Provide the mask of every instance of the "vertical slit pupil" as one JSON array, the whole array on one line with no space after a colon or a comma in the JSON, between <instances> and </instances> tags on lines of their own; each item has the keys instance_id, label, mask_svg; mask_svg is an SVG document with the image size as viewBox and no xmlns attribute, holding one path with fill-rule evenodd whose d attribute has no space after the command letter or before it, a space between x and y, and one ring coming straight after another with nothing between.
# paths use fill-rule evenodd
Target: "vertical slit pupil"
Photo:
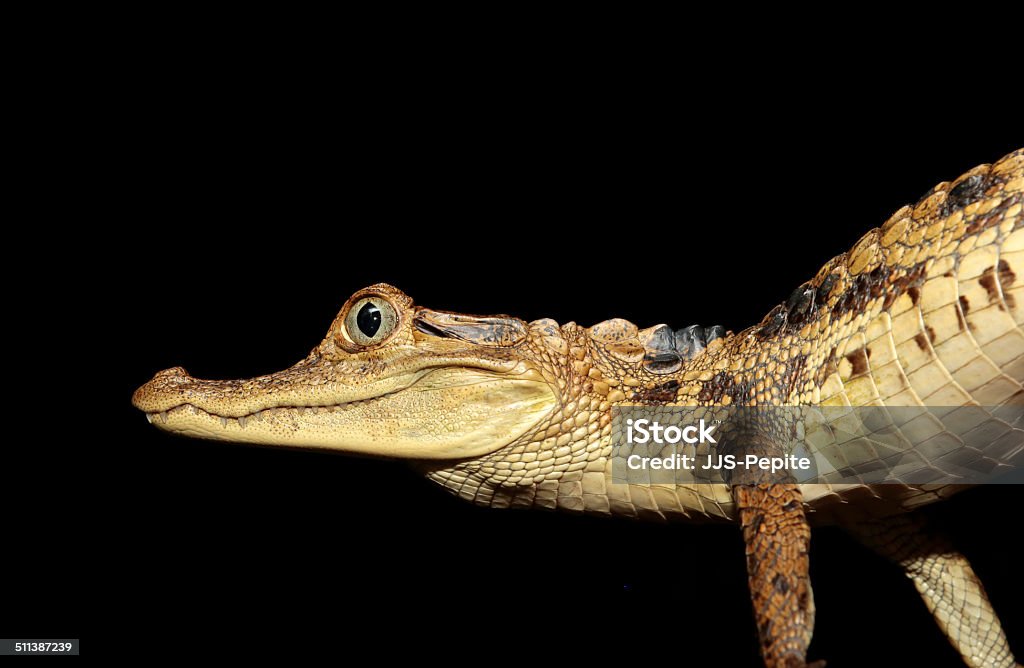
<instances>
[{"instance_id":1,"label":"vertical slit pupil","mask_svg":"<svg viewBox=\"0 0 1024 668\"><path fill-rule=\"evenodd\" d=\"M357 315L356 322L359 329L366 337L371 338L379 331L382 319L380 309L372 303L369 302L362 306Z\"/></svg>"}]
</instances>

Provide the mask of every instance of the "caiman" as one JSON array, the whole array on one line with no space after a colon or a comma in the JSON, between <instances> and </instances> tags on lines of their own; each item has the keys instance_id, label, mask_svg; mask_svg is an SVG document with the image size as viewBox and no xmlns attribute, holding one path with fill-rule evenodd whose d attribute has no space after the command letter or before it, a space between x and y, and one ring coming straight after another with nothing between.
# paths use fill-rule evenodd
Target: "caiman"
<instances>
[{"instance_id":1,"label":"caiman","mask_svg":"<svg viewBox=\"0 0 1024 668\"><path fill-rule=\"evenodd\" d=\"M951 182L943 182L833 259L758 324L738 333L693 326L675 332L663 325L643 329L618 318L587 327L545 319L529 322L503 315L480 317L423 308L391 285L378 284L356 292L341 309L322 342L305 359L284 371L244 380L200 380L178 367L162 371L134 393L133 402L158 428L192 437L300 448L315 448L408 460L432 480L462 498L491 508L541 508L649 519L718 519L739 523L745 540L748 577L764 662L769 666L805 666L815 613L807 568L811 522L837 522L904 570L952 644L970 667L1015 665L1001 625L968 561L912 510L958 492L959 484L842 485L747 481L742 484L619 484L612 476L612 410L624 406L978 406L993 409L1024 404L1024 278L1024 150L1017 150L991 165L980 165ZM1024 457L1019 423L977 455L1001 467L1019 467ZM748 434L752 442L771 438L755 431Z\"/></svg>"}]
</instances>

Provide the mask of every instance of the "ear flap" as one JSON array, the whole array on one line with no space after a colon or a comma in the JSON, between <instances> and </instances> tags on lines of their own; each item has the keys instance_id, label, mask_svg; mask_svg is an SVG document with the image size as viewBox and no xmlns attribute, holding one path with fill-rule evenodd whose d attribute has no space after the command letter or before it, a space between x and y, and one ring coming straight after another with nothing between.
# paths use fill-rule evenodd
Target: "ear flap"
<instances>
[{"instance_id":1,"label":"ear flap","mask_svg":"<svg viewBox=\"0 0 1024 668\"><path fill-rule=\"evenodd\" d=\"M521 320L507 316L496 316L478 317L418 308L414 318L414 325L418 331L432 336L457 339L480 345L503 347L515 345L525 338L527 331L525 323Z\"/></svg>"}]
</instances>

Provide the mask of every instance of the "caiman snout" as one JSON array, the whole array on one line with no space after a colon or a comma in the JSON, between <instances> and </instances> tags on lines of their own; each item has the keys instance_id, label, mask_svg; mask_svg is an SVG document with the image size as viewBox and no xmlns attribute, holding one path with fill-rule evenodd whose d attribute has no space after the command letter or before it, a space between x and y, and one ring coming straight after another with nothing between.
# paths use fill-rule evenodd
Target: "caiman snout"
<instances>
[{"instance_id":1,"label":"caiman snout","mask_svg":"<svg viewBox=\"0 0 1024 668\"><path fill-rule=\"evenodd\" d=\"M179 366L163 370L155 374L153 378L134 392L132 398L132 403L135 407L148 413L162 411L182 403L175 396L183 393L185 388L194 380L183 367Z\"/></svg>"}]
</instances>

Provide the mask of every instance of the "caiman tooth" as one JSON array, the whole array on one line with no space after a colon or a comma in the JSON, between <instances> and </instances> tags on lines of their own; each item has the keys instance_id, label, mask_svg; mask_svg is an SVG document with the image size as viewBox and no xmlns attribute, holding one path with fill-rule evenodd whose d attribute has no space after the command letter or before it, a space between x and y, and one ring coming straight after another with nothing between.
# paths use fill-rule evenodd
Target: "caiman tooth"
<instances>
[{"instance_id":1,"label":"caiman tooth","mask_svg":"<svg viewBox=\"0 0 1024 668\"><path fill-rule=\"evenodd\" d=\"M246 428L247 422L247 418L246 416L242 416L237 418L239 426L243 429Z\"/></svg>"},{"instance_id":2,"label":"caiman tooth","mask_svg":"<svg viewBox=\"0 0 1024 668\"><path fill-rule=\"evenodd\" d=\"M152 424L154 417L153 419L153 414L149 413L145 413L148 423Z\"/></svg>"},{"instance_id":3,"label":"caiman tooth","mask_svg":"<svg viewBox=\"0 0 1024 668\"><path fill-rule=\"evenodd\" d=\"M219 418L221 424L223 428L227 428L228 424L228 420L227 418L223 416Z\"/></svg>"},{"instance_id":4,"label":"caiman tooth","mask_svg":"<svg viewBox=\"0 0 1024 668\"><path fill-rule=\"evenodd\" d=\"M168 411L163 411L159 413L159 417L162 423L166 424L168 421Z\"/></svg>"}]
</instances>

